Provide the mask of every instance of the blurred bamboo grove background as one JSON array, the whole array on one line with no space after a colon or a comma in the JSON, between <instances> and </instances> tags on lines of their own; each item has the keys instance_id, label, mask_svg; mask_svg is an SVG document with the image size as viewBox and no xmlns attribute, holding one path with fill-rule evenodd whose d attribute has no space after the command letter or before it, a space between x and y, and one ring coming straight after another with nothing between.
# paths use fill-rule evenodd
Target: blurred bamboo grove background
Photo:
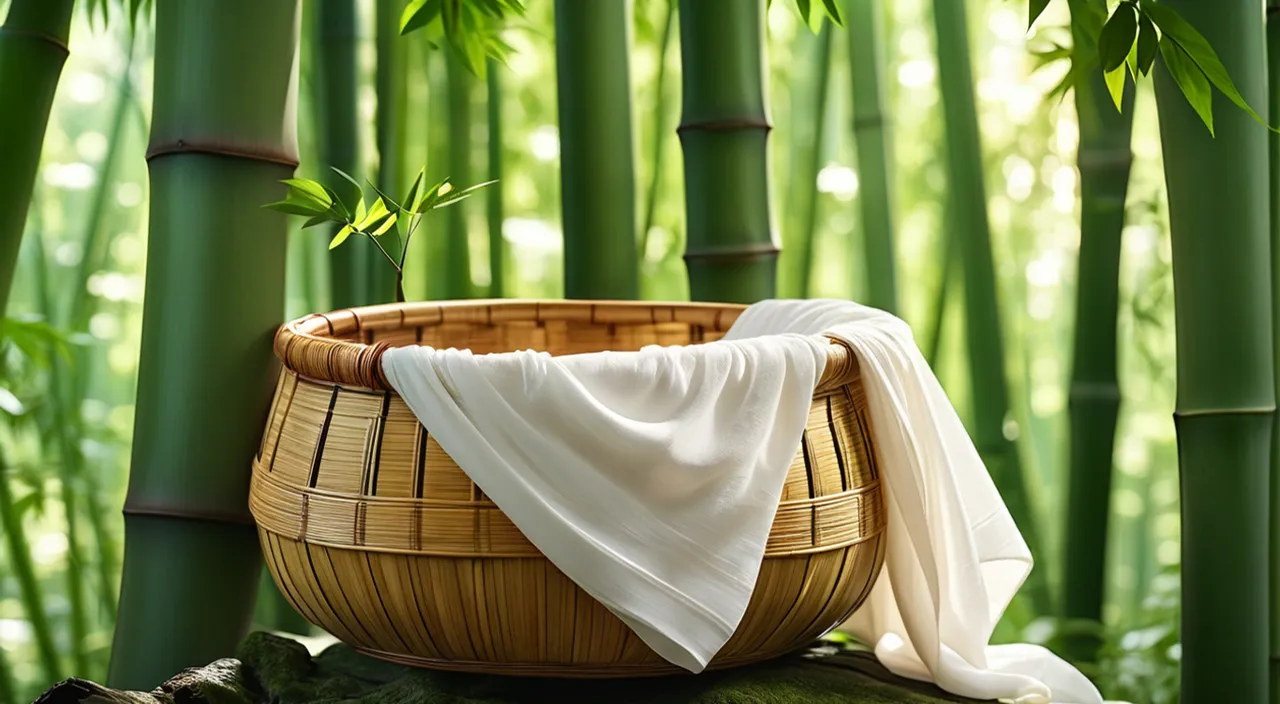
<instances>
[{"instance_id":1,"label":"blurred bamboo grove background","mask_svg":"<svg viewBox=\"0 0 1280 704\"><path fill-rule=\"evenodd\" d=\"M767 12L766 92L773 221L780 243L778 295L850 298L894 310L908 321L978 443L1037 556L1036 575L1002 621L997 637L1069 647L1112 699L1176 702L1178 669L1179 481L1174 427L1174 345L1171 258L1163 168L1151 81L1142 81L1132 96L1131 179L1095 197L1123 202L1123 237L1113 251L1081 255L1081 173L1126 150L1128 118L1080 125L1081 96L1054 92L1068 68L1062 47L1071 45L1066 3L1055 3L1028 33L1025 4L995 0L840 0L845 27L826 22L819 10L805 28L793 2L773 2ZM591 43L561 42L558 70L556 34L575 22L619 29L604 13L574 11L575 2L534 2L501 36L513 48L507 67L491 61L481 77L416 33L399 38L400 0L308 0L303 6L298 119L302 176L333 182L327 163L401 193L423 163L430 183L448 175L460 187L497 177L500 183L426 220L404 268L408 298L564 296L567 259L579 267L568 285L603 296L687 300L685 176L680 140L682 68L680 15L667 0L618 1L630 11L628 36L605 36L611 66L583 65ZM155 45L153 23L139 20L134 33L120 8L106 25L78 7L45 139L6 321L0 439L5 471L0 483L0 701L26 701L63 676L105 678L116 611L140 343L149 189L146 163ZM1067 541L1072 359L1085 360L1076 387L1109 390L1107 338L1077 344L1077 319L1103 331L1115 313L1119 408L1112 483L1075 510L1073 536L1090 524L1104 526L1082 542ZM331 309L368 295L389 301L388 269L370 246L327 251L328 234L293 224L288 245L287 317ZM609 201L610 188L569 178L572 219L562 216L561 163L614 174L619 163L633 161L634 202ZM1090 556L1106 554L1102 648L1088 622L1074 617L1091 609ZM258 626L291 630L305 627L265 585L258 603ZM1105 418L1080 444L1105 465L1109 438L1106 403L1081 416ZM600 228L631 228L642 245L632 259L602 245ZM630 101L608 72L629 68ZM1088 140L1096 158L1076 160Z\"/></svg>"}]
</instances>

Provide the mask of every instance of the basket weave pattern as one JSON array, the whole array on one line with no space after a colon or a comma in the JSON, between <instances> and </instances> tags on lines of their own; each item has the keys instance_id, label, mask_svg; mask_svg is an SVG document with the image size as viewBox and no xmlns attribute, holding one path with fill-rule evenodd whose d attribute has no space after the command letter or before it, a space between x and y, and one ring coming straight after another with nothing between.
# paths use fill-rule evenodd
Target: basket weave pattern
<instances>
[{"instance_id":1,"label":"basket weave pattern","mask_svg":"<svg viewBox=\"0 0 1280 704\"><path fill-rule=\"evenodd\" d=\"M416 343L488 353L533 348L558 354L637 349L647 344L682 345L720 339L742 307L690 304L469 301L381 306L307 317L281 328L275 343L284 366L253 471L250 500L268 567L284 595L305 618L357 648L378 657L419 666L510 674L604 677L666 674L683 671L657 656L617 618L554 567L456 465L389 386L381 373L380 356L390 346ZM885 518L865 399L852 353L832 342L827 368L815 393L803 441L790 468L754 594L740 626L709 667L729 667L774 657L804 646L848 617L866 597L883 563Z\"/></svg>"}]
</instances>

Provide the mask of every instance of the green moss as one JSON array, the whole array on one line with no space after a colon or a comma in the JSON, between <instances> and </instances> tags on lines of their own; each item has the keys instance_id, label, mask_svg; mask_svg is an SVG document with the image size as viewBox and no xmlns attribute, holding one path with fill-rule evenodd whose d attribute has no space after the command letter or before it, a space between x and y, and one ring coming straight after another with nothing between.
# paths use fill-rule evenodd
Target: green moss
<instances>
[{"instance_id":1,"label":"green moss","mask_svg":"<svg viewBox=\"0 0 1280 704\"><path fill-rule=\"evenodd\" d=\"M366 657L339 643L313 658L299 642L264 633L253 633L240 645L236 660L221 660L205 668L189 669L152 694L116 693L95 701L152 704L446 704L569 704L578 702L608 704L940 704L963 701L928 685L893 677L869 653L829 643L797 655L756 666L706 674L625 680L566 680L485 676L412 669ZM90 689L80 682L62 684L47 693L42 702L83 702Z\"/></svg>"}]
</instances>

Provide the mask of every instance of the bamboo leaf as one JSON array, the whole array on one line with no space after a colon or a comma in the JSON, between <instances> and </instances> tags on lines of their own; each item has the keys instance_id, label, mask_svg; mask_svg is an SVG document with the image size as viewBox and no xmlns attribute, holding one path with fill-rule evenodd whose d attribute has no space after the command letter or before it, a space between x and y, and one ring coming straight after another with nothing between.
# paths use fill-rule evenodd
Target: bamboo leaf
<instances>
[{"instance_id":1,"label":"bamboo leaf","mask_svg":"<svg viewBox=\"0 0 1280 704\"><path fill-rule=\"evenodd\" d=\"M1104 72L1108 74L1124 63L1136 39L1137 27L1137 12L1133 5L1123 1L1116 9L1101 31L1098 42L1099 54Z\"/></svg>"},{"instance_id":2,"label":"bamboo leaf","mask_svg":"<svg viewBox=\"0 0 1280 704\"><path fill-rule=\"evenodd\" d=\"M797 8L804 23L808 24L811 12L811 5L810 0L797 0Z\"/></svg>"},{"instance_id":3,"label":"bamboo leaf","mask_svg":"<svg viewBox=\"0 0 1280 704\"><path fill-rule=\"evenodd\" d=\"M1126 66L1122 65L1105 74L1104 77L1109 93L1117 110L1122 112L1122 103L1126 77Z\"/></svg>"},{"instance_id":4,"label":"bamboo leaf","mask_svg":"<svg viewBox=\"0 0 1280 704\"><path fill-rule=\"evenodd\" d=\"M448 195L439 199L431 209L443 207L470 196L472 194L480 189L496 183L496 180L489 181L474 185L461 191L454 191L450 188L442 188L441 190ZM444 185L449 187L449 184Z\"/></svg>"},{"instance_id":5,"label":"bamboo leaf","mask_svg":"<svg viewBox=\"0 0 1280 704\"><path fill-rule=\"evenodd\" d=\"M409 211L415 214L420 214L431 209L432 204L440 197L440 190L449 185L447 177L434 185L431 189L421 193Z\"/></svg>"},{"instance_id":6,"label":"bamboo leaf","mask_svg":"<svg viewBox=\"0 0 1280 704\"><path fill-rule=\"evenodd\" d=\"M1030 29L1048 6L1050 0L1030 0L1029 5L1029 12L1028 29Z\"/></svg>"},{"instance_id":7,"label":"bamboo leaf","mask_svg":"<svg viewBox=\"0 0 1280 704\"><path fill-rule=\"evenodd\" d=\"M330 168L347 181L356 189L356 193L360 194L363 190L359 183L352 177L341 169L335 166L331 166Z\"/></svg>"},{"instance_id":8,"label":"bamboo leaf","mask_svg":"<svg viewBox=\"0 0 1280 704\"><path fill-rule=\"evenodd\" d=\"M383 218L387 216L389 212L383 199L380 197L375 200L373 204L362 217L358 216L354 226L357 230L364 231L373 226Z\"/></svg>"},{"instance_id":9,"label":"bamboo leaf","mask_svg":"<svg viewBox=\"0 0 1280 704\"><path fill-rule=\"evenodd\" d=\"M439 201L433 206L432 210L443 208L470 197L473 194L467 193L468 194L463 194Z\"/></svg>"},{"instance_id":10,"label":"bamboo leaf","mask_svg":"<svg viewBox=\"0 0 1280 704\"><path fill-rule=\"evenodd\" d=\"M411 211L415 203L426 169L421 167L416 177L408 191L403 203L408 206ZM406 209L402 207L401 210Z\"/></svg>"},{"instance_id":11,"label":"bamboo leaf","mask_svg":"<svg viewBox=\"0 0 1280 704\"><path fill-rule=\"evenodd\" d=\"M400 23L400 34L404 35L429 24L441 14L441 0L413 0L406 7L402 15Z\"/></svg>"},{"instance_id":12,"label":"bamboo leaf","mask_svg":"<svg viewBox=\"0 0 1280 704\"><path fill-rule=\"evenodd\" d=\"M312 217L305 222L301 229L307 229L322 224L330 222L334 222L334 218L327 211L326 213Z\"/></svg>"},{"instance_id":13,"label":"bamboo leaf","mask_svg":"<svg viewBox=\"0 0 1280 704\"><path fill-rule=\"evenodd\" d=\"M390 228L396 224L397 220L397 214L391 213L387 218L377 229L370 233L374 237L378 237L386 233Z\"/></svg>"},{"instance_id":14,"label":"bamboo leaf","mask_svg":"<svg viewBox=\"0 0 1280 704\"><path fill-rule=\"evenodd\" d=\"M341 228L331 241L328 248L331 250L337 247L347 240L354 230L350 225L346 225Z\"/></svg>"},{"instance_id":15,"label":"bamboo leaf","mask_svg":"<svg viewBox=\"0 0 1280 704\"><path fill-rule=\"evenodd\" d=\"M825 6L827 11L828 15L836 25L844 27L843 20L840 14L835 0L823 0Z\"/></svg>"},{"instance_id":16,"label":"bamboo leaf","mask_svg":"<svg viewBox=\"0 0 1280 704\"><path fill-rule=\"evenodd\" d=\"M1212 95L1209 81L1205 74L1196 64L1192 58L1167 32L1158 44L1166 67L1190 104L1200 117L1212 135L1214 131L1212 113Z\"/></svg>"},{"instance_id":17,"label":"bamboo leaf","mask_svg":"<svg viewBox=\"0 0 1280 704\"><path fill-rule=\"evenodd\" d=\"M403 206L378 188L372 181L368 181L369 184L382 201L388 203L396 209L394 210L403 210Z\"/></svg>"},{"instance_id":18,"label":"bamboo leaf","mask_svg":"<svg viewBox=\"0 0 1280 704\"><path fill-rule=\"evenodd\" d=\"M269 203L260 207L288 214L312 217L320 215L327 212L328 208L315 205L311 201L302 202L295 200L286 200Z\"/></svg>"},{"instance_id":19,"label":"bamboo leaf","mask_svg":"<svg viewBox=\"0 0 1280 704\"><path fill-rule=\"evenodd\" d=\"M1143 77L1148 75L1158 52L1159 40L1155 25L1146 13L1142 13L1139 22L1140 29L1137 44L1137 65Z\"/></svg>"},{"instance_id":20,"label":"bamboo leaf","mask_svg":"<svg viewBox=\"0 0 1280 704\"><path fill-rule=\"evenodd\" d=\"M1252 109L1239 93L1227 71L1208 41L1175 10L1152 0L1141 0L1143 10L1165 36L1161 41L1161 55L1167 57L1164 47L1164 39L1172 39L1203 76L1239 107L1260 123L1277 132Z\"/></svg>"},{"instance_id":21,"label":"bamboo leaf","mask_svg":"<svg viewBox=\"0 0 1280 704\"><path fill-rule=\"evenodd\" d=\"M290 186L292 190L287 198L297 194L305 197L321 205L326 208L332 204L331 198L321 184L310 179L292 178L281 181Z\"/></svg>"},{"instance_id":22,"label":"bamboo leaf","mask_svg":"<svg viewBox=\"0 0 1280 704\"><path fill-rule=\"evenodd\" d=\"M362 198L357 204L355 214L354 212L353 225L356 227L360 227L360 223L364 221L367 213L365 204Z\"/></svg>"}]
</instances>

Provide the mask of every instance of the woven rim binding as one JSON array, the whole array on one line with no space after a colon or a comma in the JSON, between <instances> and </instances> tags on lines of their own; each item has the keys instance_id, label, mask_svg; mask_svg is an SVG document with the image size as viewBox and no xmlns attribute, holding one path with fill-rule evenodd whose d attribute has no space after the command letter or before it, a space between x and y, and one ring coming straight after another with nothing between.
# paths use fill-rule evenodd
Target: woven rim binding
<instances>
[{"instance_id":1,"label":"woven rim binding","mask_svg":"<svg viewBox=\"0 0 1280 704\"><path fill-rule=\"evenodd\" d=\"M274 342L275 353L285 367L306 378L381 391L393 389L385 377L381 362L383 354L393 346L384 342L368 343L337 338L348 335L363 336L366 332L460 322L495 325L508 321L574 321L598 324L650 324L684 322L718 332L726 332L746 306L739 304L627 301L579 301L496 299L401 303L351 308L324 314L312 314L287 323L278 330ZM848 384L858 373L857 357L845 343L824 335L828 362L814 392L827 391Z\"/></svg>"}]
</instances>

